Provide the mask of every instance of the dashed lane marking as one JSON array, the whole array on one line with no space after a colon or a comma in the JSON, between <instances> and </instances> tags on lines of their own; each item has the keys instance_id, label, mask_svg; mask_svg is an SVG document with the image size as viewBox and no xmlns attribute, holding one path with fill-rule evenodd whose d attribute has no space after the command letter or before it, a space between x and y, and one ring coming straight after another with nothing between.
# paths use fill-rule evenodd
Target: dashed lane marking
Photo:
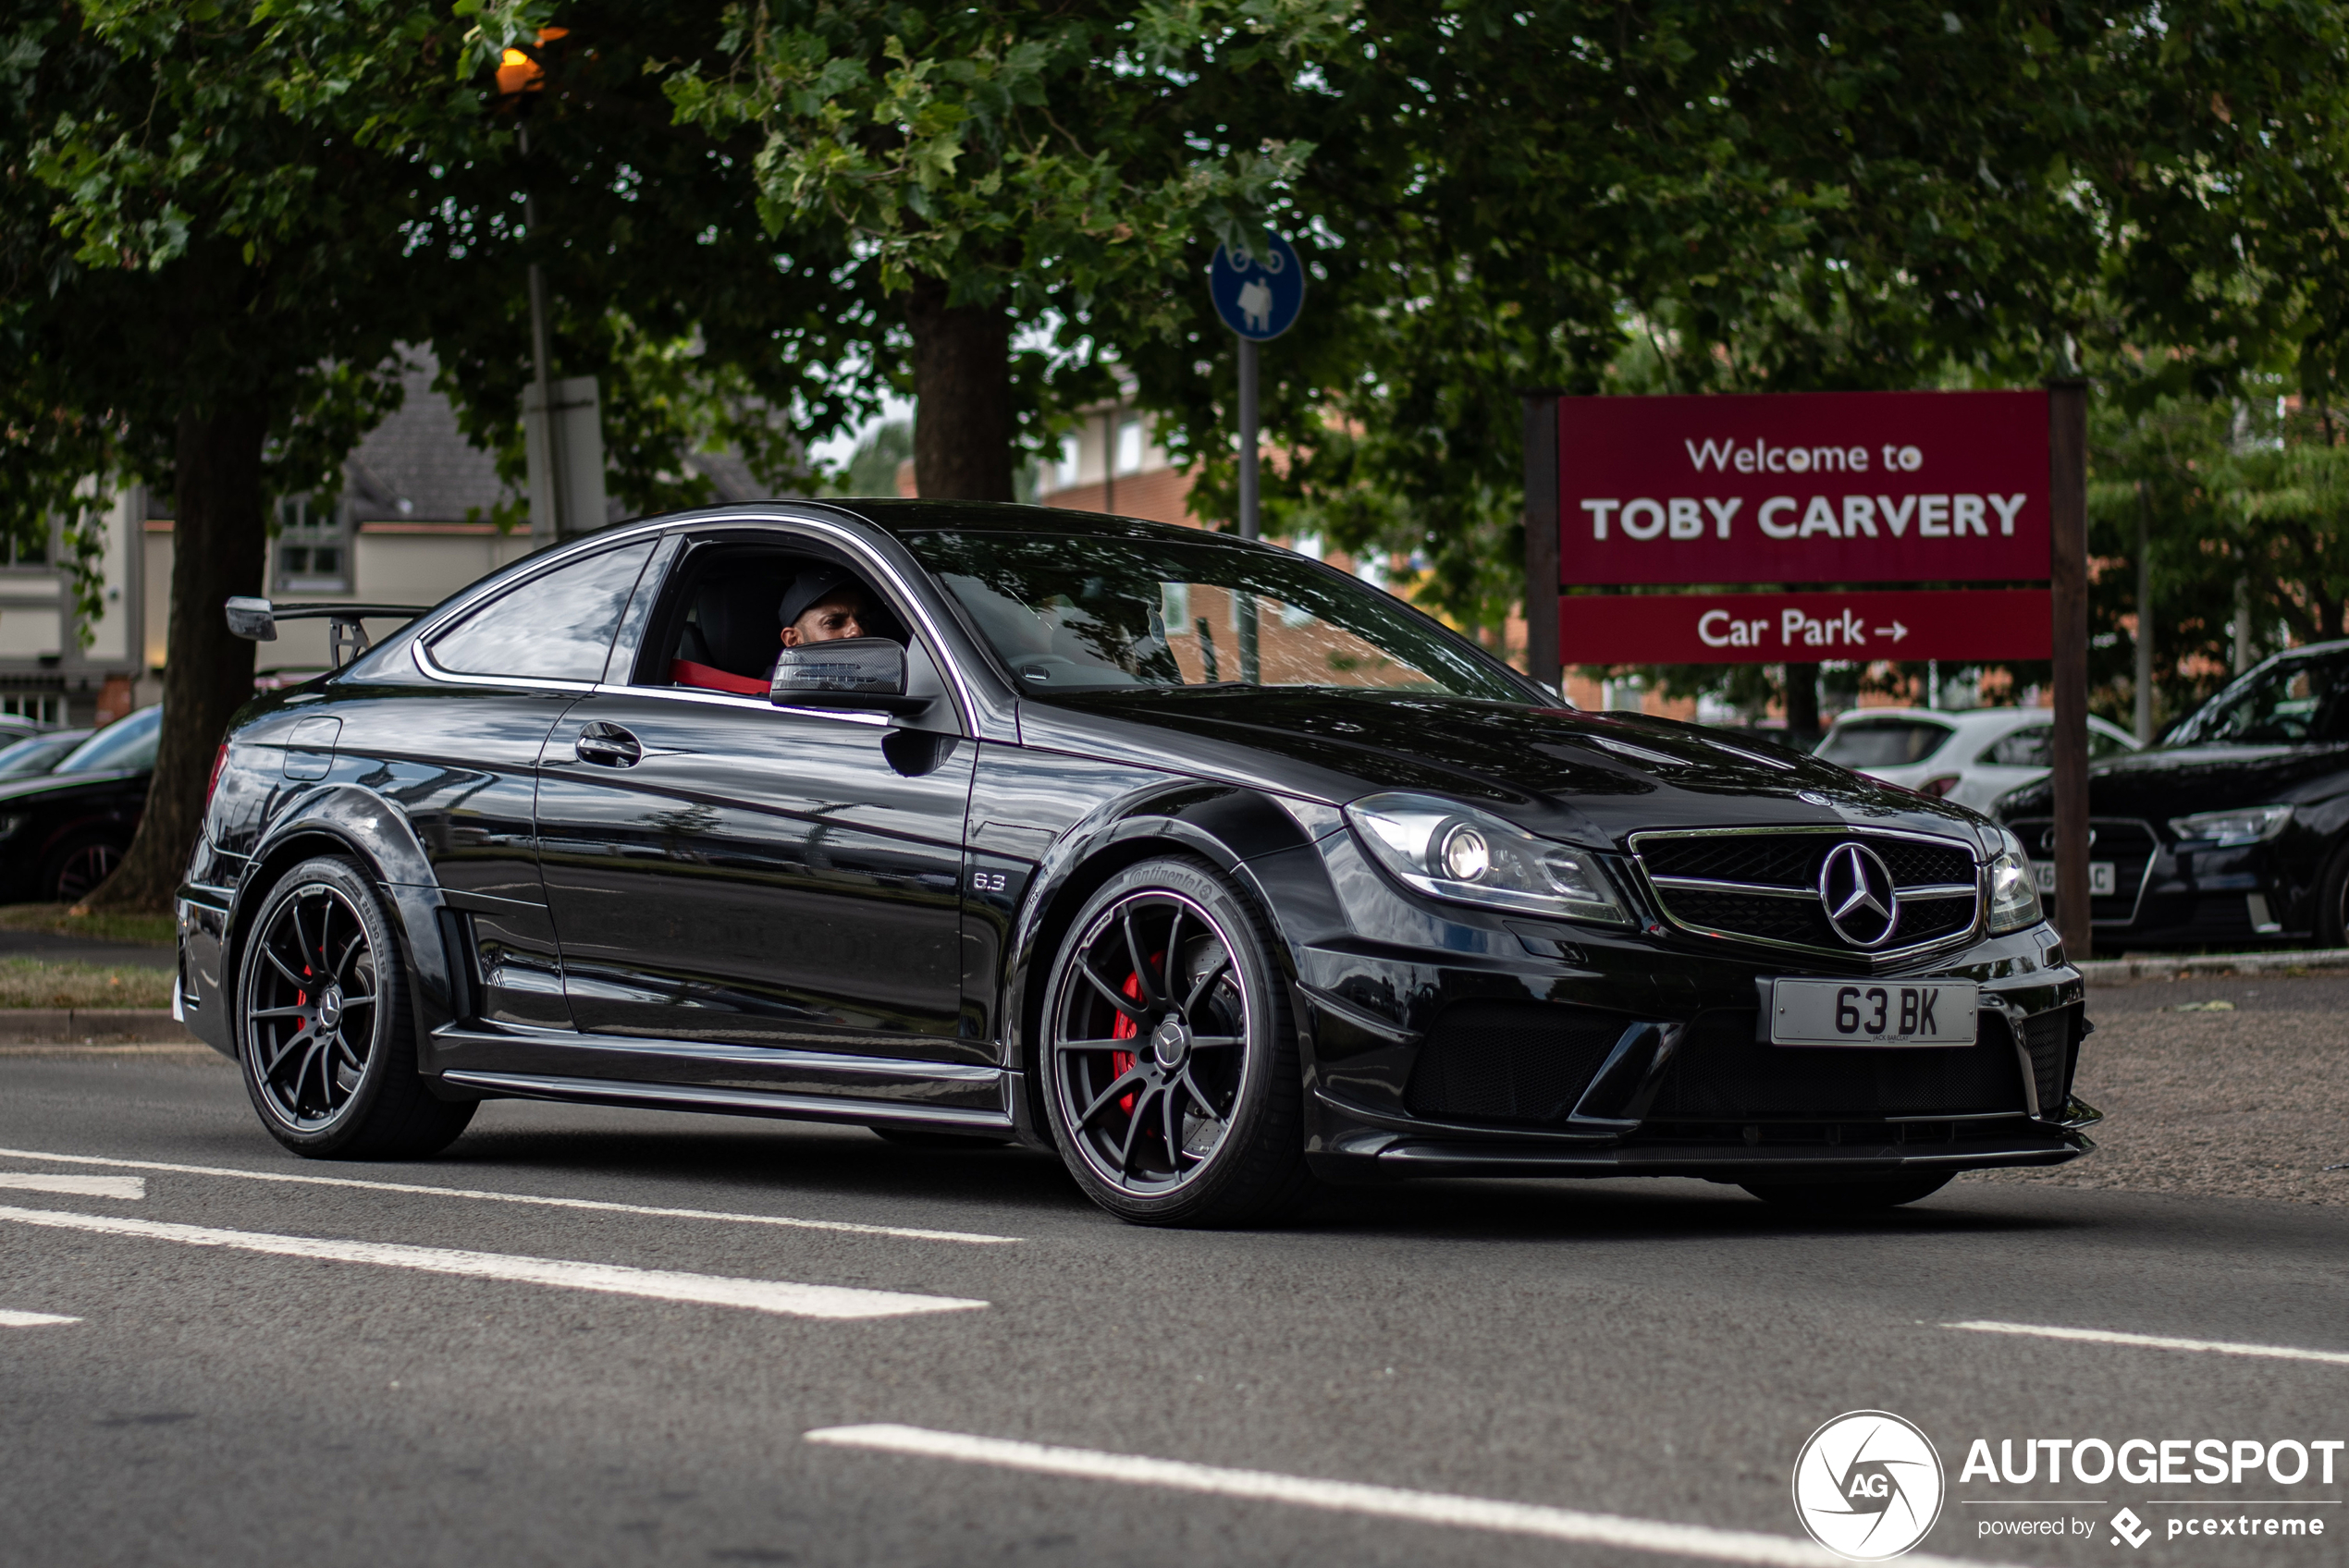
<instances>
[{"instance_id":1,"label":"dashed lane marking","mask_svg":"<svg viewBox=\"0 0 2349 1568\"><path fill-rule=\"evenodd\" d=\"M666 1207L384 1182L0 1148L0 1158L35 1161L82 1164L180 1174L457 1198L669 1219L683 1219L983 1245L1017 1243L1022 1238L993 1234Z\"/></svg>"},{"instance_id":2,"label":"dashed lane marking","mask_svg":"<svg viewBox=\"0 0 2349 1568\"><path fill-rule=\"evenodd\" d=\"M0 1188L71 1195L133 1200L145 1198L145 1178L0 1171Z\"/></svg>"},{"instance_id":3,"label":"dashed lane marking","mask_svg":"<svg viewBox=\"0 0 2349 1568\"><path fill-rule=\"evenodd\" d=\"M1986 1320L1972 1320L1940 1325L1951 1329L2159 1349L2303 1361L2349 1366L2349 1353L2141 1334L2118 1331L2028 1325Z\"/></svg>"},{"instance_id":4,"label":"dashed lane marking","mask_svg":"<svg viewBox=\"0 0 2349 1568\"><path fill-rule=\"evenodd\" d=\"M982 1308L990 1304L978 1300L716 1276L470 1251L251 1232L60 1211L0 1207L0 1220L78 1231L289 1256L371 1265L646 1298L740 1307L786 1316L834 1319L869 1318Z\"/></svg>"},{"instance_id":5,"label":"dashed lane marking","mask_svg":"<svg viewBox=\"0 0 2349 1568\"><path fill-rule=\"evenodd\" d=\"M74 1317L15 1310L0 1310L0 1328L21 1328L78 1323L82 1319Z\"/></svg>"},{"instance_id":6,"label":"dashed lane marking","mask_svg":"<svg viewBox=\"0 0 2349 1568\"><path fill-rule=\"evenodd\" d=\"M1216 1466L889 1425L867 1425L810 1430L803 1435L811 1443L966 1463L1021 1471L1280 1503L1337 1513L1402 1520L1770 1568L1848 1568L1847 1561L1797 1537L1633 1518L1546 1506ZM1998 1568L1995 1564L1912 1553L1901 1559L1903 1568Z\"/></svg>"}]
</instances>

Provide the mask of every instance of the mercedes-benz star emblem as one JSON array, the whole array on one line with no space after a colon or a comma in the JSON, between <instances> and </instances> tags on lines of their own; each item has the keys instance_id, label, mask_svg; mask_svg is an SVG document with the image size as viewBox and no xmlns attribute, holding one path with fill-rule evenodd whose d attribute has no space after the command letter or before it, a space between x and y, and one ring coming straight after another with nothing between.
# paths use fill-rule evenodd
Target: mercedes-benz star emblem
<instances>
[{"instance_id":1,"label":"mercedes-benz star emblem","mask_svg":"<svg viewBox=\"0 0 2349 1568\"><path fill-rule=\"evenodd\" d=\"M1877 853L1862 844L1848 841L1830 851L1819 873L1818 894L1830 925L1843 940L1861 949L1878 948L1890 939L1898 925L1900 902L1890 873Z\"/></svg>"}]
</instances>

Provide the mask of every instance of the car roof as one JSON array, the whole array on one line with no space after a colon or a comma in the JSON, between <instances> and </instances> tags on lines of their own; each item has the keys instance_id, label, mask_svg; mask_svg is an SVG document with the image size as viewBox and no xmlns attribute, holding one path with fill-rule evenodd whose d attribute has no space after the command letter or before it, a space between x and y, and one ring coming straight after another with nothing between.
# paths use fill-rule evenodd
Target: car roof
<instances>
[{"instance_id":1,"label":"car roof","mask_svg":"<svg viewBox=\"0 0 2349 1568\"><path fill-rule=\"evenodd\" d=\"M1888 719L1935 723L1960 732L1971 729L2013 729L2054 721L2052 709L2014 706L1993 706L1961 710L1935 710L1912 707L1853 709L1838 716L1830 728L1839 728L1851 722ZM2091 726L2134 740L2127 731L2097 715L2088 716Z\"/></svg>"},{"instance_id":2,"label":"car roof","mask_svg":"<svg viewBox=\"0 0 2349 1568\"><path fill-rule=\"evenodd\" d=\"M1079 534L1095 537L1199 541L1204 538L1239 545L1238 537L1207 529L1101 513L1035 505L890 497L816 497L784 503L749 503L699 509L689 515L692 521L721 521L730 515L772 519L777 504L821 508L849 514L897 537L943 530L1031 534Z\"/></svg>"}]
</instances>

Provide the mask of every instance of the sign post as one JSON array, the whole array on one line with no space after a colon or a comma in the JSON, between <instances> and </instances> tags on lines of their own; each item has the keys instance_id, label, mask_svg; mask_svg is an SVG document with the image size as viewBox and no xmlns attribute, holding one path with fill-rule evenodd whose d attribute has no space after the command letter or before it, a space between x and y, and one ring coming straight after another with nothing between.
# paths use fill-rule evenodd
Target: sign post
<instances>
[{"instance_id":1,"label":"sign post","mask_svg":"<svg viewBox=\"0 0 2349 1568\"><path fill-rule=\"evenodd\" d=\"M2051 514L2051 636L2053 657L2052 802L2055 831L2056 900L2055 921L2070 962L2082 962L2093 957L2090 888L2087 729L2087 591L2085 494L2086 385L2083 380L2052 381L2048 389L2048 450Z\"/></svg>"},{"instance_id":2,"label":"sign post","mask_svg":"<svg viewBox=\"0 0 2349 1568\"><path fill-rule=\"evenodd\" d=\"M1300 314L1304 293L1304 272L1297 252L1285 238L1271 236L1269 251L1261 256L1219 244L1210 267L1211 298L1220 317L1237 336L1238 531L1243 539L1260 538L1259 345L1285 333ZM1256 619L1245 596L1235 604L1241 679L1252 682L1260 676Z\"/></svg>"}]
</instances>

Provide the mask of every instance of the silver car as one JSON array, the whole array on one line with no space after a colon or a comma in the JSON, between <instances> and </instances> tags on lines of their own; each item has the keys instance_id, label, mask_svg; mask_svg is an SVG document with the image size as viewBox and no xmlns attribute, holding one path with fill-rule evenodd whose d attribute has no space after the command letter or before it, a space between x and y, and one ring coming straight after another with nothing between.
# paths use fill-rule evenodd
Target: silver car
<instances>
[{"instance_id":1,"label":"silver car","mask_svg":"<svg viewBox=\"0 0 2349 1568\"><path fill-rule=\"evenodd\" d=\"M1958 711L1898 708L1856 709L1839 716L1814 752L1819 758L1893 784L1986 812L2002 794L2042 778L2052 767L2052 711L2045 708L1999 707ZM2139 742L2117 726L2092 715L2089 720L2089 756L2094 761L2139 749Z\"/></svg>"}]
</instances>

